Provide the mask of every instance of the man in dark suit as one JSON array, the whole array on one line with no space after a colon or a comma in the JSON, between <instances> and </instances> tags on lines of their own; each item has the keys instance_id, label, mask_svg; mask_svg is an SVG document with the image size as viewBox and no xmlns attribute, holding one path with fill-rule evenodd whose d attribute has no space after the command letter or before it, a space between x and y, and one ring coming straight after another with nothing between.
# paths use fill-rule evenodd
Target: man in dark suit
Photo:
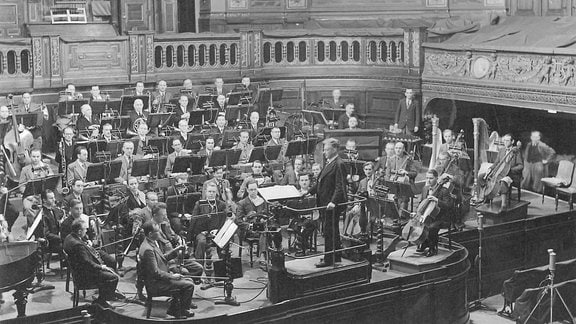
<instances>
[{"instance_id":1,"label":"man in dark suit","mask_svg":"<svg viewBox=\"0 0 576 324\"><path fill-rule=\"evenodd\" d=\"M172 97L171 93L167 91L167 85L166 81L162 80L160 80L157 84L157 90L153 95L152 107L154 113L161 112L166 112L164 105L167 104Z\"/></svg>"},{"instance_id":2,"label":"man in dark suit","mask_svg":"<svg viewBox=\"0 0 576 324\"><path fill-rule=\"evenodd\" d=\"M355 107L353 103L347 103L345 107L345 113L340 115L339 119L338 120L338 128L341 129L346 129L350 128L348 123L350 118L355 117L358 119L358 117L355 113Z\"/></svg>"},{"instance_id":3,"label":"man in dark suit","mask_svg":"<svg viewBox=\"0 0 576 324\"><path fill-rule=\"evenodd\" d=\"M89 104L85 104L81 106L81 115L78 119L76 124L79 138L86 140L93 138L97 138L99 133L99 129L94 127L93 125L99 125L99 121L92 113L92 109Z\"/></svg>"},{"instance_id":4,"label":"man in dark suit","mask_svg":"<svg viewBox=\"0 0 576 324\"><path fill-rule=\"evenodd\" d=\"M130 122L127 131L127 135L137 135L137 130L139 123L147 123L149 113L146 111L144 111L144 105L142 99L136 99L133 104L134 110L129 112Z\"/></svg>"},{"instance_id":5,"label":"man in dark suit","mask_svg":"<svg viewBox=\"0 0 576 324\"><path fill-rule=\"evenodd\" d=\"M324 258L316 267L324 267L331 266L335 260L336 263L341 261L340 253L333 254L328 252L341 248L340 236L338 223L340 214L345 210L344 206L337 205L347 202L347 197L346 178L347 174L344 162L338 157L339 141L333 138L329 138L323 141L323 152L326 159L326 163L318 178L316 185L310 189L310 194L317 194L317 206L326 206L326 210L321 211L321 216L324 220L325 253Z\"/></svg>"},{"instance_id":6,"label":"man in dark suit","mask_svg":"<svg viewBox=\"0 0 576 324\"><path fill-rule=\"evenodd\" d=\"M70 191L68 195L64 197L64 203L67 209L70 210L72 202L72 200L76 199L82 202L83 206L84 213L91 214L91 205L87 196L83 194L84 186L84 181L81 179L74 179L71 184Z\"/></svg>"},{"instance_id":7,"label":"man in dark suit","mask_svg":"<svg viewBox=\"0 0 576 324\"><path fill-rule=\"evenodd\" d=\"M140 269L143 276L147 291L153 295L164 294L171 291L177 291L166 313L179 319L184 319L195 315L187 309L191 306L191 302L194 289L194 285L192 281L183 278L182 274L172 273L169 272L168 261L176 257L178 251L181 247L172 250L166 255L161 251L157 242L161 235L159 225L151 222L146 222L143 226L144 233L146 238L142 243L139 249Z\"/></svg>"},{"instance_id":8,"label":"man in dark suit","mask_svg":"<svg viewBox=\"0 0 576 324\"><path fill-rule=\"evenodd\" d=\"M405 94L406 98L399 101L398 107L395 116L395 128L402 130L405 134L413 134L418 132L419 127L421 120L421 114L420 107L418 101L414 97L414 93L412 89L406 89Z\"/></svg>"},{"instance_id":9,"label":"man in dark suit","mask_svg":"<svg viewBox=\"0 0 576 324\"><path fill-rule=\"evenodd\" d=\"M182 94L179 98L178 105L175 109L173 114L171 118L172 118L170 124L176 127L177 126L179 121L182 119L188 120L190 118L189 107L188 102L189 104L189 100L187 95Z\"/></svg>"},{"instance_id":10,"label":"man in dark suit","mask_svg":"<svg viewBox=\"0 0 576 324\"><path fill-rule=\"evenodd\" d=\"M76 157L77 157L75 161L68 165L66 180L68 187L72 187L74 180L79 179L86 183L87 168L91 163L87 161L88 157L88 152L85 146L76 146Z\"/></svg>"},{"instance_id":11,"label":"man in dark suit","mask_svg":"<svg viewBox=\"0 0 576 324\"><path fill-rule=\"evenodd\" d=\"M76 280L81 280L85 282L97 282L99 290L99 297L94 302L105 308L115 308L106 301L115 299L114 293L118 283L119 278L110 267L106 265L96 250L84 240L89 225L84 221L80 219L76 219L71 226L71 233L67 235L64 241L64 249L68 255L70 266L76 270L77 274Z\"/></svg>"}]
</instances>

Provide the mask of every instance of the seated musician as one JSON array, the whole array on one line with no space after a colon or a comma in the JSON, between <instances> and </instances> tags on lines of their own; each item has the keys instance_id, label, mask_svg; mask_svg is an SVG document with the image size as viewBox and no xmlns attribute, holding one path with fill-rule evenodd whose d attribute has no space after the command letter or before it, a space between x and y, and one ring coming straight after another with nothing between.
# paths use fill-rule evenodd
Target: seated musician
<instances>
[{"instance_id":1,"label":"seated musician","mask_svg":"<svg viewBox=\"0 0 576 324\"><path fill-rule=\"evenodd\" d=\"M238 165L245 165L248 163L251 153L254 148L253 144L249 143L250 135L248 130L242 130L239 135L239 142L232 148L236 150L238 149L242 150L240 157L238 161Z\"/></svg>"},{"instance_id":2,"label":"seated musician","mask_svg":"<svg viewBox=\"0 0 576 324\"><path fill-rule=\"evenodd\" d=\"M224 86L224 82L222 78L216 78L214 82L214 87L210 89L212 95L217 95L215 96L221 95L225 95L230 91Z\"/></svg>"},{"instance_id":3,"label":"seated musician","mask_svg":"<svg viewBox=\"0 0 576 324\"><path fill-rule=\"evenodd\" d=\"M33 149L30 153L30 157L31 163L23 167L21 171L19 182L21 185L29 181L44 178L48 176L53 174L53 172L48 164L42 162L41 157L41 149ZM26 186L20 186L20 192L24 193Z\"/></svg>"},{"instance_id":4,"label":"seated musician","mask_svg":"<svg viewBox=\"0 0 576 324\"><path fill-rule=\"evenodd\" d=\"M89 198L83 193L84 191L85 184L83 180L78 178L73 180L70 187L70 193L64 197L64 201L63 201L65 208L69 210L71 202L75 199L80 200L83 204L83 209L87 214L91 214L91 208L89 202Z\"/></svg>"},{"instance_id":5,"label":"seated musician","mask_svg":"<svg viewBox=\"0 0 576 324\"><path fill-rule=\"evenodd\" d=\"M313 187L317 182L320 174L322 170L322 166L318 163L314 163L311 168L312 177L311 178L311 187Z\"/></svg>"},{"instance_id":6,"label":"seated musician","mask_svg":"<svg viewBox=\"0 0 576 324\"><path fill-rule=\"evenodd\" d=\"M69 165L73 162L76 157L76 155L74 151L74 147L76 143L76 139L74 138L75 130L71 127L66 127L62 133L62 139L57 150L56 155L55 161L58 163L59 167L58 172L62 173L67 171L61 168L64 164ZM63 161L62 153L64 153L65 160Z\"/></svg>"},{"instance_id":7,"label":"seated musician","mask_svg":"<svg viewBox=\"0 0 576 324\"><path fill-rule=\"evenodd\" d=\"M165 170L165 174L168 176L175 176L179 174L173 173L172 172L173 166L177 157L188 155L192 152L191 151L186 149L183 149L183 146L180 138L177 137L172 140L172 147L174 151L168 155Z\"/></svg>"},{"instance_id":8,"label":"seated musician","mask_svg":"<svg viewBox=\"0 0 576 324\"><path fill-rule=\"evenodd\" d=\"M206 156L205 168L206 167L208 167L210 158L215 149L215 141L214 137L210 136L206 138L205 147L196 153L200 156Z\"/></svg>"},{"instance_id":9,"label":"seated musician","mask_svg":"<svg viewBox=\"0 0 576 324\"><path fill-rule=\"evenodd\" d=\"M59 100L60 102L64 101L68 101L79 100L83 98L83 96L81 93L77 92L76 91L75 87L72 83L68 83L64 92L60 97Z\"/></svg>"},{"instance_id":10,"label":"seated musician","mask_svg":"<svg viewBox=\"0 0 576 324\"><path fill-rule=\"evenodd\" d=\"M244 198L245 193L246 195L247 184L250 179L255 179L259 186L265 183L270 183L272 182L271 178L263 173L263 165L261 161L255 160L252 164L252 174L243 175L244 177L243 181L237 193L237 198L240 199Z\"/></svg>"},{"instance_id":11,"label":"seated musician","mask_svg":"<svg viewBox=\"0 0 576 324\"><path fill-rule=\"evenodd\" d=\"M146 197L144 193L138 189L139 184L137 178L130 176L128 179L128 195L127 206L130 211L137 208L144 208L146 205Z\"/></svg>"},{"instance_id":12,"label":"seated musician","mask_svg":"<svg viewBox=\"0 0 576 324\"><path fill-rule=\"evenodd\" d=\"M160 80L157 84L157 90L152 94L153 98L152 103L152 110L151 112L155 113L159 113L166 112L164 106L165 104L169 103L169 101L172 97L171 93L167 91L167 84L165 80Z\"/></svg>"},{"instance_id":13,"label":"seated musician","mask_svg":"<svg viewBox=\"0 0 576 324\"><path fill-rule=\"evenodd\" d=\"M88 150L83 146L76 146L76 160L69 165L68 166L67 175L66 179L68 187L71 187L76 179L79 179L86 183L86 176L88 167L91 163L87 161L88 159Z\"/></svg>"},{"instance_id":14,"label":"seated musician","mask_svg":"<svg viewBox=\"0 0 576 324\"><path fill-rule=\"evenodd\" d=\"M220 229L226 220L226 215L225 213L227 209L225 202L217 199L217 186L212 183L207 185L206 192L206 200L202 200L195 203L192 213L188 231L189 241L194 242L195 244L195 256L198 260L211 258L211 249L209 250L210 254L207 254L207 237L210 233L212 231Z\"/></svg>"},{"instance_id":15,"label":"seated musician","mask_svg":"<svg viewBox=\"0 0 576 324\"><path fill-rule=\"evenodd\" d=\"M395 149L394 151L395 146L394 142L387 142L384 149L385 155L381 156L382 157L377 158L376 163L374 168L377 173L378 173L378 177L379 177L385 174L386 167L388 159L391 159L395 154Z\"/></svg>"},{"instance_id":16,"label":"seated musician","mask_svg":"<svg viewBox=\"0 0 576 324\"><path fill-rule=\"evenodd\" d=\"M119 140L120 138L112 133L112 129L113 129L112 125L109 123L107 123L102 126L102 132L100 136L100 139L106 141L104 142L108 143L115 140Z\"/></svg>"},{"instance_id":17,"label":"seated musician","mask_svg":"<svg viewBox=\"0 0 576 324\"><path fill-rule=\"evenodd\" d=\"M114 308L106 300L117 300L115 293L116 288L118 284L119 276L113 271L113 267L101 257L101 253L97 252L85 239L86 234L89 227L87 222L81 219L75 219L70 226L70 233L64 240L64 249L68 255L70 266L74 268L79 277L74 280L82 280L86 282L94 282L98 284L99 292L99 296L95 303L104 308Z\"/></svg>"},{"instance_id":18,"label":"seated musician","mask_svg":"<svg viewBox=\"0 0 576 324\"><path fill-rule=\"evenodd\" d=\"M12 120L10 117L10 112L7 106L4 105L0 105L0 139L3 144L5 135L12 129Z\"/></svg>"},{"instance_id":19,"label":"seated musician","mask_svg":"<svg viewBox=\"0 0 576 324\"><path fill-rule=\"evenodd\" d=\"M42 219L34 234L38 238L44 238L48 243L45 252L52 253L58 253L60 258L62 258L62 239L60 236L60 220L65 216L61 209L56 208L56 201L54 191L47 189L43 194L43 200L44 204L42 208ZM51 272L49 263L47 263L47 273Z\"/></svg>"},{"instance_id":20,"label":"seated musician","mask_svg":"<svg viewBox=\"0 0 576 324\"><path fill-rule=\"evenodd\" d=\"M484 198L485 201L491 201L495 195L500 195L502 199L502 208L506 208L508 205L508 199L507 197L513 182L520 183L522 178L522 174L524 166L520 150L513 146L514 140L511 134L507 134L502 137L504 147L498 150L498 154L495 161L486 173L480 173L478 177L478 183L480 187L486 187L486 176L496 167L503 163L508 163L510 169L508 173L499 175L503 177L497 181L496 188L491 192L486 194Z\"/></svg>"},{"instance_id":21,"label":"seated musician","mask_svg":"<svg viewBox=\"0 0 576 324\"><path fill-rule=\"evenodd\" d=\"M347 214L344 226L344 230L348 228L351 222L357 222L361 233L370 233L367 231L368 219L368 213L370 220L370 225L379 217L378 212L378 206L370 203L369 199L366 204L367 214L366 210L362 210L360 204L356 204ZM376 175L374 171L374 162L366 162L363 166L365 177L359 181L355 194L363 197L370 198L374 196L374 187L376 179ZM352 232L346 231L348 235ZM358 234L353 231L353 234Z\"/></svg>"},{"instance_id":22,"label":"seated musician","mask_svg":"<svg viewBox=\"0 0 576 324\"><path fill-rule=\"evenodd\" d=\"M167 196L176 196L194 192L194 187L192 184L188 183L188 175L185 173L179 173L179 174L175 176L175 182L173 186L168 187L167 194Z\"/></svg>"},{"instance_id":23,"label":"seated musician","mask_svg":"<svg viewBox=\"0 0 576 324\"><path fill-rule=\"evenodd\" d=\"M279 127L273 127L271 130L270 135L271 133L271 138L266 144L266 146L278 146L278 145L282 146L282 148L279 154L277 159L270 162L284 163L288 162L288 158L285 157L285 153L288 145L288 143L285 138L281 138L281 131Z\"/></svg>"},{"instance_id":24,"label":"seated musician","mask_svg":"<svg viewBox=\"0 0 576 324\"><path fill-rule=\"evenodd\" d=\"M12 110L12 114L29 114L36 115L36 119L33 125L28 127L22 124L18 125L20 131L23 131L25 129L29 130L33 135L34 141L32 145L33 148L42 148L44 127L43 126L45 117L47 121L49 116L49 111L44 105L36 104L32 103L32 95L28 92L22 93L22 103L17 106Z\"/></svg>"},{"instance_id":25,"label":"seated musician","mask_svg":"<svg viewBox=\"0 0 576 324\"><path fill-rule=\"evenodd\" d=\"M445 129L443 132L443 136L445 143L441 144L438 151L438 154L442 153L447 152L452 149L458 149L458 150L462 149L462 143L456 143L456 137L451 129Z\"/></svg>"},{"instance_id":26,"label":"seated musician","mask_svg":"<svg viewBox=\"0 0 576 324\"><path fill-rule=\"evenodd\" d=\"M350 117L358 117L355 113L355 105L352 103L347 103L345 107L346 112L345 113L340 115L338 119L338 129L345 129L349 128L349 121Z\"/></svg>"},{"instance_id":27,"label":"seated musician","mask_svg":"<svg viewBox=\"0 0 576 324\"><path fill-rule=\"evenodd\" d=\"M309 244L311 236L318 227L318 221L313 219L312 215L305 215L304 217L300 216L300 226L301 230L297 232L296 242L295 243L298 249L295 256L304 256L306 249L310 248ZM298 188L302 198L295 201L295 208L311 208L316 206L315 196L308 194L312 187L310 174L306 173L300 173L298 177Z\"/></svg>"},{"instance_id":28,"label":"seated musician","mask_svg":"<svg viewBox=\"0 0 576 324\"><path fill-rule=\"evenodd\" d=\"M143 156L146 155L144 148L148 146L148 141L150 137L148 135L149 131L148 126L146 123L143 122L138 125L137 132L137 143L135 147L135 154L139 156Z\"/></svg>"},{"instance_id":29,"label":"seated musician","mask_svg":"<svg viewBox=\"0 0 576 324\"><path fill-rule=\"evenodd\" d=\"M257 136L261 131L263 126L260 123L260 116L258 112L253 110L250 114L250 122L248 130L250 131L250 137L252 144L256 145Z\"/></svg>"},{"instance_id":30,"label":"seated musician","mask_svg":"<svg viewBox=\"0 0 576 324\"><path fill-rule=\"evenodd\" d=\"M227 123L226 118L224 113L219 113L217 117L215 122L216 124L216 130L218 135L219 133L221 140L219 146L222 146L222 141L224 133L227 129L226 125Z\"/></svg>"},{"instance_id":31,"label":"seated musician","mask_svg":"<svg viewBox=\"0 0 576 324\"><path fill-rule=\"evenodd\" d=\"M132 235L136 234L137 230L145 223L152 219L152 207L159 202L158 195L155 191L148 191L146 194L146 206L142 208L134 214L134 216L132 220L133 224L132 231Z\"/></svg>"},{"instance_id":32,"label":"seated musician","mask_svg":"<svg viewBox=\"0 0 576 324\"><path fill-rule=\"evenodd\" d=\"M189 120L190 116L190 112L189 114L188 109L189 100L187 95L180 95L177 107L176 108L173 112L172 119L173 122L170 124L176 126L181 119Z\"/></svg>"},{"instance_id":33,"label":"seated musician","mask_svg":"<svg viewBox=\"0 0 576 324\"><path fill-rule=\"evenodd\" d=\"M353 116L348 119L348 130L355 130L359 129L359 122L357 117Z\"/></svg>"},{"instance_id":34,"label":"seated musician","mask_svg":"<svg viewBox=\"0 0 576 324\"><path fill-rule=\"evenodd\" d=\"M160 250L166 255L172 252L174 246L185 245L185 241L172 228L167 216L167 205L161 202L154 205L152 209L152 222L160 227L160 237L157 242L159 243ZM168 261L169 270L174 273L178 273L200 277L203 272L203 268L201 264L193 260L182 251L180 254L182 264L178 261L174 259ZM199 282L201 278L198 278L193 281Z\"/></svg>"},{"instance_id":35,"label":"seated musician","mask_svg":"<svg viewBox=\"0 0 576 324\"><path fill-rule=\"evenodd\" d=\"M143 225L145 239L140 246L139 251L140 267L144 277L146 286L149 293L156 294L164 294L173 291L177 291L168 309L167 314L175 317L179 319L184 319L195 315L188 310L190 308L194 287L193 282L186 279L180 274L169 273L168 260L176 257L176 249L167 255L165 255L160 248L158 241L160 237L160 229L158 225L151 222L148 222Z\"/></svg>"},{"instance_id":36,"label":"seated musician","mask_svg":"<svg viewBox=\"0 0 576 324\"><path fill-rule=\"evenodd\" d=\"M287 168L286 172L280 184L285 185L295 185L295 187L298 183L299 175L304 173L304 163L302 158L300 157L295 157L293 160L293 164L291 167Z\"/></svg>"},{"instance_id":37,"label":"seated musician","mask_svg":"<svg viewBox=\"0 0 576 324\"><path fill-rule=\"evenodd\" d=\"M438 215L433 219L419 220L428 227L428 238L420 245L416 251L422 253L428 248L426 254L426 258L438 254L438 234L441 227L449 226L452 212L453 212L454 201L450 187L450 176L447 174L443 174L439 180L436 169L430 169L426 174L426 184L422 192L421 201L433 195L433 200L437 200L440 211Z\"/></svg>"},{"instance_id":38,"label":"seated musician","mask_svg":"<svg viewBox=\"0 0 576 324\"><path fill-rule=\"evenodd\" d=\"M227 106L227 99L225 95L218 95L216 99L216 106L213 108L218 108L218 109L220 112L224 112Z\"/></svg>"},{"instance_id":39,"label":"seated musician","mask_svg":"<svg viewBox=\"0 0 576 324\"><path fill-rule=\"evenodd\" d=\"M251 80L249 76L244 75L243 77L242 75L241 83L235 86L234 91L241 91L248 92L253 96L255 96L258 89L258 88L255 84L251 83Z\"/></svg>"},{"instance_id":40,"label":"seated musician","mask_svg":"<svg viewBox=\"0 0 576 324\"><path fill-rule=\"evenodd\" d=\"M247 181L247 188L248 196L237 202L236 223L240 226L240 231L239 235L242 242L247 236L245 235L251 235L248 231L248 224L252 224L256 222L266 221L253 218L258 215L262 215L268 211L268 204L263 198L258 195L258 183L253 178ZM261 256L266 254L266 233L259 233L259 244L259 248L260 254L257 262L260 262Z\"/></svg>"},{"instance_id":41,"label":"seated musician","mask_svg":"<svg viewBox=\"0 0 576 324\"><path fill-rule=\"evenodd\" d=\"M137 126L142 123L146 123L148 118L149 113L146 111L144 111L144 105L142 99L136 99L133 104L134 110L129 112L129 116L130 120L129 125L127 129L127 134L133 136L137 136Z\"/></svg>"},{"instance_id":42,"label":"seated musician","mask_svg":"<svg viewBox=\"0 0 576 324\"><path fill-rule=\"evenodd\" d=\"M143 96L145 95L144 90L145 89L144 82L140 81L138 81L135 86L134 90L132 94L134 96Z\"/></svg>"},{"instance_id":43,"label":"seated musician","mask_svg":"<svg viewBox=\"0 0 576 324\"><path fill-rule=\"evenodd\" d=\"M77 130L79 138L85 140L95 139L98 138L99 132L99 122L96 117L92 115L92 109L89 104L85 104L81 106L81 115L78 119L76 123Z\"/></svg>"},{"instance_id":44,"label":"seated musician","mask_svg":"<svg viewBox=\"0 0 576 324\"><path fill-rule=\"evenodd\" d=\"M98 85L95 85L91 86L89 102L90 103L93 101L104 101L105 99L101 94L100 89Z\"/></svg>"},{"instance_id":45,"label":"seated musician","mask_svg":"<svg viewBox=\"0 0 576 324\"><path fill-rule=\"evenodd\" d=\"M174 133L172 135L173 138L179 138L183 148L189 147L188 146L188 141L191 137L189 135L189 131L191 130L187 120L183 119L181 119L178 123L178 127Z\"/></svg>"},{"instance_id":46,"label":"seated musician","mask_svg":"<svg viewBox=\"0 0 576 324\"><path fill-rule=\"evenodd\" d=\"M134 143L128 140L124 142L122 149L124 154L119 157L115 159L122 161L119 177L115 179L117 183L122 183L127 184L128 179L131 174L133 161L135 157L133 156L134 149Z\"/></svg>"},{"instance_id":47,"label":"seated musician","mask_svg":"<svg viewBox=\"0 0 576 324\"><path fill-rule=\"evenodd\" d=\"M217 186L217 198L222 201L227 202L233 198L228 195L231 191L231 187L230 182L226 179L224 179L224 175L225 171L223 166L214 168L213 177L203 183L202 194L202 199L206 199L206 190L208 186L212 183Z\"/></svg>"},{"instance_id":48,"label":"seated musician","mask_svg":"<svg viewBox=\"0 0 576 324\"><path fill-rule=\"evenodd\" d=\"M188 95L189 99L189 100L197 96L196 95L196 94L193 87L193 83L191 79L185 79L182 86L181 93L185 93Z\"/></svg>"},{"instance_id":49,"label":"seated musician","mask_svg":"<svg viewBox=\"0 0 576 324\"><path fill-rule=\"evenodd\" d=\"M413 162L411 157L405 150L404 142L397 142L394 149L395 155L387 161L386 173L385 178L391 181L396 181L413 184L417 173L413 168ZM407 210L409 197L397 197L399 208Z\"/></svg>"}]
</instances>

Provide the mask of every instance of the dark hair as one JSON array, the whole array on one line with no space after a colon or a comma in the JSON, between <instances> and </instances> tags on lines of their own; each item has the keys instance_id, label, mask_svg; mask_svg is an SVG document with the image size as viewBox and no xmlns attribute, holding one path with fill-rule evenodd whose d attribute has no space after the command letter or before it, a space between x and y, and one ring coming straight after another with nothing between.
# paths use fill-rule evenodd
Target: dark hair
<instances>
[{"instance_id":1,"label":"dark hair","mask_svg":"<svg viewBox=\"0 0 576 324\"><path fill-rule=\"evenodd\" d=\"M252 184L257 184L258 187L258 185L257 181L253 178L249 178L246 183L246 187L247 189L249 185Z\"/></svg>"},{"instance_id":2,"label":"dark hair","mask_svg":"<svg viewBox=\"0 0 576 324\"><path fill-rule=\"evenodd\" d=\"M87 148L85 146L81 145L76 147L76 152L75 150L76 155L82 154L81 153L82 150L86 150L87 152Z\"/></svg>"},{"instance_id":3,"label":"dark hair","mask_svg":"<svg viewBox=\"0 0 576 324\"><path fill-rule=\"evenodd\" d=\"M80 204L81 205L82 205L82 201L78 199L72 199L70 202L70 208L73 208Z\"/></svg>"},{"instance_id":4,"label":"dark hair","mask_svg":"<svg viewBox=\"0 0 576 324\"><path fill-rule=\"evenodd\" d=\"M436 178L438 177L438 173L437 170L433 169L430 169L426 172L431 174Z\"/></svg>"},{"instance_id":5,"label":"dark hair","mask_svg":"<svg viewBox=\"0 0 576 324\"><path fill-rule=\"evenodd\" d=\"M79 218L79 219L74 220L71 225L71 231L72 233L76 233L80 230L82 229L83 224L85 224L85 222L84 220Z\"/></svg>"},{"instance_id":6,"label":"dark hair","mask_svg":"<svg viewBox=\"0 0 576 324\"><path fill-rule=\"evenodd\" d=\"M258 163L262 165L263 165L262 161L258 160L254 160L252 166L254 166L254 164Z\"/></svg>"},{"instance_id":7,"label":"dark hair","mask_svg":"<svg viewBox=\"0 0 576 324\"><path fill-rule=\"evenodd\" d=\"M162 202L158 202L152 206L152 215L154 216L162 209L167 209L167 207L166 203Z\"/></svg>"},{"instance_id":8,"label":"dark hair","mask_svg":"<svg viewBox=\"0 0 576 324\"><path fill-rule=\"evenodd\" d=\"M75 178L77 179L74 179L72 184L74 185L72 186L77 185L75 184L79 181L82 181L83 183L83 180L79 178Z\"/></svg>"},{"instance_id":9,"label":"dark hair","mask_svg":"<svg viewBox=\"0 0 576 324\"><path fill-rule=\"evenodd\" d=\"M46 199L48 194L52 193L53 195L54 193L54 191L50 189L46 189L43 194L43 198L45 198Z\"/></svg>"},{"instance_id":10,"label":"dark hair","mask_svg":"<svg viewBox=\"0 0 576 324\"><path fill-rule=\"evenodd\" d=\"M154 231L154 228L158 226L157 224L151 221L146 221L142 226L144 233L145 236L147 236L152 232Z\"/></svg>"}]
</instances>

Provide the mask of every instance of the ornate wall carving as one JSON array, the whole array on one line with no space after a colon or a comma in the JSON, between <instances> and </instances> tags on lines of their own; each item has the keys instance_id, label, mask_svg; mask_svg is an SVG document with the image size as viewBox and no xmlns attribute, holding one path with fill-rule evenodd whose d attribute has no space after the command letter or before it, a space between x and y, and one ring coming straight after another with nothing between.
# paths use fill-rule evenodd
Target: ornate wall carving
<instances>
[{"instance_id":1,"label":"ornate wall carving","mask_svg":"<svg viewBox=\"0 0 576 324\"><path fill-rule=\"evenodd\" d=\"M154 73L154 38L152 34L148 35L146 35L146 72Z\"/></svg>"},{"instance_id":2,"label":"ornate wall carving","mask_svg":"<svg viewBox=\"0 0 576 324\"><path fill-rule=\"evenodd\" d=\"M34 76L42 76L42 63L43 59L42 42L41 38L37 37L38 38L33 38L33 49L32 53L33 57L33 66Z\"/></svg>"},{"instance_id":3,"label":"ornate wall carving","mask_svg":"<svg viewBox=\"0 0 576 324\"><path fill-rule=\"evenodd\" d=\"M54 76L59 76L60 74L60 41L59 37L50 37L50 42L51 64L51 75Z\"/></svg>"},{"instance_id":4,"label":"ornate wall carving","mask_svg":"<svg viewBox=\"0 0 576 324\"><path fill-rule=\"evenodd\" d=\"M129 39L130 39L130 57L131 71L132 73L136 73L138 72L139 60L139 43L138 38L140 38L136 35L131 35Z\"/></svg>"}]
</instances>

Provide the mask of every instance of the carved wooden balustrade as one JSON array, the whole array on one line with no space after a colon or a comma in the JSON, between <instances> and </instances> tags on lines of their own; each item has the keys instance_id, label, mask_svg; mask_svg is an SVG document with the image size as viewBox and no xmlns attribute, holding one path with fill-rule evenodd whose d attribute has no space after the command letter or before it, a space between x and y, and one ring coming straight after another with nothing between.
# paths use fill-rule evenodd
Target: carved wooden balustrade
<instances>
[{"instance_id":1,"label":"carved wooden balustrade","mask_svg":"<svg viewBox=\"0 0 576 324\"><path fill-rule=\"evenodd\" d=\"M6 43L0 43L0 87L5 88L13 88L14 84L24 87L30 86L32 78L32 70L33 68L31 44L30 40L25 39L21 40L17 40L10 44Z\"/></svg>"}]
</instances>

